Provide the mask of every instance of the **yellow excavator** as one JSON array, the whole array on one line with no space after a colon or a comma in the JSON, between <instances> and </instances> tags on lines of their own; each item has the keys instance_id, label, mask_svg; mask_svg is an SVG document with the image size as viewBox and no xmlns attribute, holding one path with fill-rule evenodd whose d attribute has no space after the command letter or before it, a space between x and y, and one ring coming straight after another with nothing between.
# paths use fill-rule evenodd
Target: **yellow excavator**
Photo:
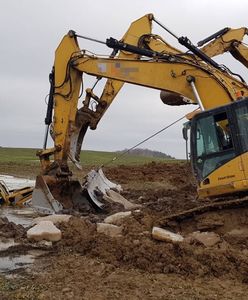
<instances>
[{"instance_id":1,"label":"yellow excavator","mask_svg":"<svg viewBox=\"0 0 248 300\"><path fill-rule=\"evenodd\" d=\"M215 62L212 58L197 47L193 45L187 37L178 37L155 18L152 14L148 14L132 23L126 33L121 40L110 38L105 41L101 41L80 35L73 31L64 36L55 53L55 61L50 77L50 91L47 112L45 120L46 130L43 148L38 154L41 164L41 174L37 176L35 188L33 194L33 205L41 213L56 213L64 209L78 208L87 212L93 209L105 209L102 200L103 190L95 187L100 175L103 185L116 187L104 177L102 170L91 172L84 183L74 179L68 164L69 159L80 168L80 153L83 140L88 128L95 130L102 117L125 83L161 90L161 98L164 103L170 105L196 104L200 108L189 116L190 120L184 131L184 138L188 138L188 128L190 128L190 154L193 171L198 181L198 193L200 197L221 197L225 195L247 195L248 189L248 86L240 75L232 74L228 68ZM79 37L104 44L113 50L109 57L101 57L80 49L78 42ZM161 37L152 33L152 25L153 21L175 37L180 44L188 49L185 53L169 44ZM83 74L96 77L96 84L90 89L86 89L86 95L79 109L78 104L83 88ZM101 96L94 95L94 86L103 78L107 80ZM47 150L47 141L49 130L54 141L54 147ZM53 154L54 160L49 159Z\"/></svg>"},{"instance_id":2,"label":"yellow excavator","mask_svg":"<svg viewBox=\"0 0 248 300\"><path fill-rule=\"evenodd\" d=\"M22 206L30 200L31 200L33 191L33 187L29 186L28 186L21 188L13 189L9 189L6 184L3 180L0 180L0 206L3 205L19 206L21 207Z\"/></svg>"},{"instance_id":3,"label":"yellow excavator","mask_svg":"<svg viewBox=\"0 0 248 300\"><path fill-rule=\"evenodd\" d=\"M201 47L200 50L210 57L214 57L223 53L228 52L237 60L242 63L246 67L248 67L248 49L247 44L244 43L243 40L246 35L248 35L248 29L245 27L234 29L226 27L226 28L222 29L197 43L198 47Z\"/></svg>"}]
</instances>

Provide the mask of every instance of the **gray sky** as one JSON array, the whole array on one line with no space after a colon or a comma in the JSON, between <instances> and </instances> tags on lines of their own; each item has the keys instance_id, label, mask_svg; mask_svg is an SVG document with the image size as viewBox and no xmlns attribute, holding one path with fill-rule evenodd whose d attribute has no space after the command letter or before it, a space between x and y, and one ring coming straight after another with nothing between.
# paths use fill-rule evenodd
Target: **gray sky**
<instances>
[{"instance_id":1,"label":"gray sky","mask_svg":"<svg viewBox=\"0 0 248 300\"><path fill-rule=\"evenodd\" d=\"M179 0L175 1L149 0L122 1L104 0L100 1L76 0L0 0L0 34L1 38L0 75L0 118L1 122L0 131L0 146L19 147L42 147L44 134L44 122L46 107L44 99L49 89L48 76L53 64L55 50L64 34L71 28L80 34L103 40L111 36L118 39L122 37L132 21L148 13L153 13L155 17L179 36L188 36L194 44L201 39L225 27L247 27L248 0ZM112 151L130 147L187 113L193 110L196 106L176 107L165 106L160 100L158 91L146 88L126 84L99 124L97 131L88 131L83 148L87 149ZM143 145L143 147L164 152L178 158L185 158L185 146L181 134L181 122ZM243 76L247 80L246 70L232 58L225 55L217 60L224 63ZM85 41L80 41L80 46L99 54L109 54L111 50L100 45ZM161 35L174 46L179 47L176 40L172 38L154 24L153 32ZM92 80L86 80L85 88L90 87Z\"/></svg>"}]
</instances>

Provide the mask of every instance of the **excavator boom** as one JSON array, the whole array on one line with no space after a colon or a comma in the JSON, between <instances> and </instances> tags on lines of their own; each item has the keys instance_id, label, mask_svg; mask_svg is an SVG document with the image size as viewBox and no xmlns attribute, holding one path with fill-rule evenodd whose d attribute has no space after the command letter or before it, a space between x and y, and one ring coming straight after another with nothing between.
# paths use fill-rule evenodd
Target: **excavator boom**
<instances>
[{"instance_id":1,"label":"excavator boom","mask_svg":"<svg viewBox=\"0 0 248 300\"><path fill-rule=\"evenodd\" d=\"M204 110L215 116L215 109L227 107L229 104L237 102L240 98L248 97L248 88L246 84L230 74L227 69L220 66L212 60L204 53L191 44L187 38L178 38L179 42L189 48L194 54L182 53L156 36L151 34L151 21L155 18L150 14L132 23L128 31L120 41L111 38L106 41L106 45L114 49L109 58L89 55L86 50L79 49L78 36L74 31L70 31L62 40L56 51L50 98L53 103L53 122L50 127L54 141L54 149L44 149L39 152L42 168L42 175L37 177L34 195L38 203L43 196L44 202L51 201L59 207L62 202L62 208L70 208L74 202L80 205L80 196L85 188L79 182L70 180L71 174L68 164L70 158L74 163L79 164L81 146L85 135L88 129L96 129L97 125L108 108L117 95L124 83L134 84L160 90L170 95L169 100L164 96L163 101L168 104L197 104ZM107 79L106 85L100 98L94 94L93 89L86 89L86 95L82 107L78 108L78 101L82 85L82 74L86 74L96 77L98 82L102 77ZM206 185L201 190L209 188L211 196L215 194L214 190L217 186L220 192L216 194L230 192L225 187L229 180L224 180L224 184L218 182L212 185L215 169L221 174L221 168L227 168L222 159L220 168L212 167L211 180L207 181L205 177L200 179L200 185ZM227 128L232 114L226 111L220 111L220 115L213 120L212 125L221 127L227 136ZM229 163L229 168L237 169L239 164L245 157L246 150L241 153L235 150L234 162ZM49 155L54 155L54 162L50 162ZM244 167L244 181L246 177L247 167ZM198 124L193 122L196 133ZM238 184L234 191L240 190ZM236 135L236 131L232 129L232 134ZM93 201L93 205L102 206ZM237 123L237 116L232 119ZM67 202L70 197L72 204ZM199 138L195 132L195 139ZM231 162L233 157L228 157ZM95 106L91 106L93 100ZM200 156L196 153L196 157Z\"/></svg>"},{"instance_id":2,"label":"excavator boom","mask_svg":"<svg viewBox=\"0 0 248 300\"><path fill-rule=\"evenodd\" d=\"M228 52L237 60L243 64L244 66L248 68L248 49L247 45L243 41L244 37L248 34L248 28L244 27L237 29L225 28L221 30L207 38L199 42L198 41L198 45L202 51L210 57L212 57ZM204 46L202 45L207 44Z\"/></svg>"}]
</instances>

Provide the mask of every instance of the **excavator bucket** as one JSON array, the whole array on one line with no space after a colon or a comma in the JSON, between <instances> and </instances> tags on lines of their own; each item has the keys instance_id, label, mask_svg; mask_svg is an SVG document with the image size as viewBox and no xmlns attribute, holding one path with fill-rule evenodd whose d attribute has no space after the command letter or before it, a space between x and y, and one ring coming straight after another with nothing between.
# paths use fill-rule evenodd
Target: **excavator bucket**
<instances>
[{"instance_id":1,"label":"excavator bucket","mask_svg":"<svg viewBox=\"0 0 248 300\"><path fill-rule=\"evenodd\" d=\"M117 191L121 190L121 186L108 180L101 169L98 170L91 170L87 175L83 184L82 184L77 180L69 180L56 179L52 176L44 175L45 176L39 175L36 179L36 183L32 197L32 205L37 212L41 214L55 214L70 210L76 210L86 214L92 212L104 210L105 206L104 197L110 189Z\"/></svg>"}]
</instances>

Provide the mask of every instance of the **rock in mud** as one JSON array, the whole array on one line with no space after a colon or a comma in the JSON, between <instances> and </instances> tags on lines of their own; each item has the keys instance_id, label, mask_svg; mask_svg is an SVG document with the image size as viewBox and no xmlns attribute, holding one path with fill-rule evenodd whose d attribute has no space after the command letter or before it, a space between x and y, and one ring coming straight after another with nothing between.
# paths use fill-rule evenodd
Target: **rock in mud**
<instances>
[{"instance_id":1,"label":"rock in mud","mask_svg":"<svg viewBox=\"0 0 248 300\"><path fill-rule=\"evenodd\" d=\"M98 233L102 233L108 236L113 237L120 237L122 234L122 228L118 226L110 224L104 223L97 223L97 231Z\"/></svg>"},{"instance_id":2,"label":"rock in mud","mask_svg":"<svg viewBox=\"0 0 248 300\"><path fill-rule=\"evenodd\" d=\"M215 245L221 241L220 236L217 234L213 232L202 232L196 231L187 236L186 241L193 242L191 241L196 241L203 245L207 247L210 247Z\"/></svg>"},{"instance_id":3,"label":"rock in mud","mask_svg":"<svg viewBox=\"0 0 248 300\"><path fill-rule=\"evenodd\" d=\"M28 230L27 233L27 238L31 240L39 241L44 240L51 241L53 242L61 240L62 234L60 230L50 221L41 221L36 225Z\"/></svg>"},{"instance_id":4,"label":"rock in mud","mask_svg":"<svg viewBox=\"0 0 248 300\"><path fill-rule=\"evenodd\" d=\"M129 209L129 210L137 208L141 207L139 206L141 205L134 204L129 201L121 195L113 190L108 190L107 193L107 195L104 195L103 198L107 201L111 202L118 203L122 204L125 209Z\"/></svg>"},{"instance_id":5,"label":"rock in mud","mask_svg":"<svg viewBox=\"0 0 248 300\"><path fill-rule=\"evenodd\" d=\"M170 231L157 227L153 227L152 232L152 237L157 240L169 242L181 242L185 239L180 234L176 234Z\"/></svg>"},{"instance_id":6,"label":"rock in mud","mask_svg":"<svg viewBox=\"0 0 248 300\"><path fill-rule=\"evenodd\" d=\"M43 221L51 221L54 225L64 222L68 222L70 220L71 216L72 215L62 214L52 214L54 215L50 215L42 217L38 217L33 220L33 224L38 224Z\"/></svg>"},{"instance_id":7,"label":"rock in mud","mask_svg":"<svg viewBox=\"0 0 248 300\"><path fill-rule=\"evenodd\" d=\"M132 215L131 211L127 211L125 212L120 212L113 214L109 216L104 219L104 223L112 224L116 225L120 225L121 221L126 218Z\"/></svg>"}]
</instances>

